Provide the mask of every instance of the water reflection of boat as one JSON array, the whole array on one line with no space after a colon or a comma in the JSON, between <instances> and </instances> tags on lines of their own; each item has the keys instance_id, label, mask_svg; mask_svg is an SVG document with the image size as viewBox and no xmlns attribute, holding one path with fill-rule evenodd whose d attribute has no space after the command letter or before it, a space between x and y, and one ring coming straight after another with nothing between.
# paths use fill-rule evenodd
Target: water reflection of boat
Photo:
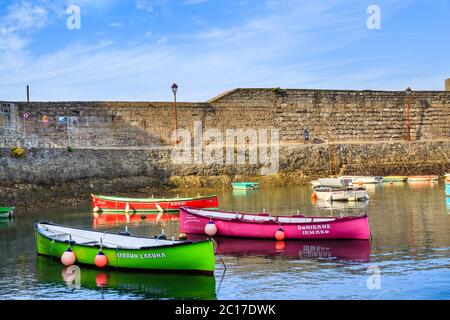
<instances>
[{"instance_id":1,"label":"water reflection of boat","mask_svg":"<svg viewBox=\"0 0 450 320\"><path fill-rule=\"evenodd\" d=\"M314 205L318 209L323 209L331 211L335 210L338 211L342 210L343 211L351 211L366 210L368 207L369 201L363 201L341 202L332 202L321 200L317 200Z\"/></svg>"},{"instance_id":2,"label":"water reflection of boat","mask_svg":"<svg viewBox=\"0 0 450 320\"><path fill-rule=\"evenodd\" d=\"M297 241L293 240L285 241L281 241L254 239L242 239L222 237L216 237L217 249L219 254L233 256L253 256L276 257L282 257L290 259L318 259L322 258L366 262L370 261L370 255L371 249L369 240L334 240L320 241L322 240L313 241L309 240L305 241ZM189 234L187 238L191 240L198 239L204 239L204 236Z\"/></svg>"},{"instance_id":3,"label":"water reflection of boat","mask_svg":"<svg viewBox=\"0 0 450 320\"><path fill-rule=\"evenodd\" d=\"M10 227L14 225L14 221L13 218L9 218L11 219L0 219L0 228L6 228Z\"/></svg>"},{"instance_id":4,"label":"water reflection of boat","mask_svg":"<svg viewBox=\"0 0 450 320\"><path fill-rule=\"evenodd\" d=\"M215 286L215 279L213 275L187 275L164 273L155 273L123 272L102 270L86 267L71 266L67 268L60 263L59 259L55 261L47 257L39 256L37 267L38 278L40 282L50 283L64 285L74 289L77 284L80 288L93 289L99 287L116 290L128 293L141 295L145 298L150 299L160 298L167 299L200 299L205 300L216 299Z\"/></svg>"},{"instance_id":5,"label":"water reflection of boat","mask_svg":"<svg viewBox=\"0 0 450 320\"><path fill-rule=\"evenodd\" d=\"M130 215L116 214L118 215L112 214L106 215L94 215L93 226L96 227L103 225L119 225L132 222L137 223L143 221L156 221L154 222L163 221L178 221L180 216L172 214L167 214L157 215L151 214L147 215L143 214L134 214Z\"/></svg>"},{"instance_id":6,"label":"water reflection of boat","mask_svg":"<svg viewBox=\"0 0 450 320\"><path fill-rule=\"evenodd\" d=\"M251 194L254 194L254 190L238 189L233 189L232 191L232 195L236 197L242 197L247 196Z\"/></svg>"}]
</instances>

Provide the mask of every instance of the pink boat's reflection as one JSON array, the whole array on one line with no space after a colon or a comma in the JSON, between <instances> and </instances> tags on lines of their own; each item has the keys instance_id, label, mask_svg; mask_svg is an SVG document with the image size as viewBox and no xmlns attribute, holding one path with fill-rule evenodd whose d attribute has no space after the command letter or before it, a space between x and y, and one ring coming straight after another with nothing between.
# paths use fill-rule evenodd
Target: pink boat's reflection
<instances>
[{"instance_id":1,"label":"pink boat's reflection","mask_svg":"<svg viewBox=\"0 0 450 320\"><path fill-rule=\"evenodd\" d=\"M332 259L349 261L370 262L371 245L369 240L309 240L295 241L296 240L283 241L236 238L217 237L214 238L217 245L217 252L223 255L236 256L253 256L276 257L282 257L290 259ZM205 239L207 236L195 235L188 235L188 240L196 240Z\"/></svg>"}]
</instances>

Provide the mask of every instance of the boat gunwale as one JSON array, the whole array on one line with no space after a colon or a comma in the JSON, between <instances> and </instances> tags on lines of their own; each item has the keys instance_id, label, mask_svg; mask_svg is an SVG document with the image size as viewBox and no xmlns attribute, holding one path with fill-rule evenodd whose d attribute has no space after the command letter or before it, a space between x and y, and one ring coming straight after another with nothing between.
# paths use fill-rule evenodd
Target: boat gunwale
<instances>
[{"instance_id":1,"label":"boat gunwale","mask_svg":"<svg viewBox=\"0 0 450 320\"><path fill-rule=\"evenodd\" d=\"M216 198L217 196L216 194L207 196L188 197L182 198L168 198L164 199L150 198L129 198L121 197L107 196L91 194L92 199L97 199L107 201L113 201L123 203L134 203L132 202L141 203L159 203L163 202L186 201L190 201L207 199Z\"/></svg>"},{"instance_id":2,"label":"boat gunwale","mask_svg":"<svg viewBox=\"0 0 450 320\"><path fill-rule=\"evenodd\" d=\"M88 245L75 242L75 241L71 242L67 240L60 240L52 238L42 233L38 228L38 224L41 224L72 229L76 229L84 231L93 232L112 235L116 236L131 237L127 236L109 232L105 232L93 231L88 229L82 228L75 228L57 224L45 221L36 220L34 224L35 231L48 240L57 242L62 243L66 243L71 245L75 245L83 247L92 248L101 247L101 245L99 244ZM162 248L173 247L183 245L197 244L205 242L212 242L212 240L207 239L203 240L196 241L190 240L175 240L179 243L168 244L156 246L145 246L137 248L129 248L123 247L111 248L107 246L102 247L106 249L131 250L140 250L157 249ZM145 237L138 237L130 236L136 238L152 240L156 240L155 238ZM169 240L163 239L169 241Z\"/></svg>"},{"instance_id":3,"label":"boat gunwale","mask_svg":"<svg viewBox=\"0 0 450 320\"><path fill-rule=\"evenodd\" d=\"M265 214L259 214L251 213L247 214L238 212L216 211L214 213L222 213L238 215L244 216L248 215L264 217L275 217L275 220L261 221L255 221L245 220L241 218L233 218L213 217L191 212L191 210L208 211L191 207L183 206L179 208L195 216L199 216L203 218L216 219L214 220L233 222L259 224L282 225L314 224L319 224L341 222L360 219L368 218L368 214L363 214L356 216L339 217L325 216L311 216L297 215L285 216ZM277 217L288 218L301 218L312 219L316 218L325 219L334 219L333 221L301 222L279 222Z\"/></svg>"}]
</instances>

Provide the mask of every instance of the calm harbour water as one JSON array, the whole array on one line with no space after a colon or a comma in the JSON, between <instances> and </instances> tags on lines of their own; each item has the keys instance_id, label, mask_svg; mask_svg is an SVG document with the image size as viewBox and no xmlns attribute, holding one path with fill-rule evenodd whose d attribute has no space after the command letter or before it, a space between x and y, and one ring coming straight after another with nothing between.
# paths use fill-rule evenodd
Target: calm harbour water
<instances>
[{"instance_id":1,"label":"calm harbour water","mask_svg":"<svg viewBox=\"0 0 450 320\"><path fill-rule=\"evenodd\" d=\"M312 190L309 186L299 187L261 189L250 192L234 192L230 190L203 190L202 194L217 193L221 209L237 211L258 212L264 211L280 214L296 214L298 209L304 215L347 215L368 212L372 233L372 241L286 241L284 245L268 240L218 239L218 245L226 267L225 273L220 257L216 257L216 271L214 276L136 273L127 273L82 267L80 287L64 281L64 267L57 261L36 255L33 227L34 219L43 219L57 223L111 231L123 231L126 224L133 235L154 236L164 229L169 238L178 234L178 222L176 216L166 216L159 223L148 219L128 222L116 220L95 219L88 204L75 210L62 210L42 211L0 222L0 299L232 299L450 299L450 197L446 197L444 182L437 184L412 184L400 183L368 186L370 200L366 203L335 203L332 207L324 203L313 204L310 199ZM368 282L372 285L378 271L380 276L379 289L368 289Z\"/></svg>"}]
</instances>

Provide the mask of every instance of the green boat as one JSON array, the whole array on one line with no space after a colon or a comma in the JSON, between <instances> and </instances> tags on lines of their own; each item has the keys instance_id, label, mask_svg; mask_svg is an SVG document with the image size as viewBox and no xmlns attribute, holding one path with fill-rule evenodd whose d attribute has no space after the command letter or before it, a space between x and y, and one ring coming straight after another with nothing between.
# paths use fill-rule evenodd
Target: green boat
<instances>
[{"instance_id":1,"label":"green boat","mask_svg":"<svg viewBox=\"0 0 450 320\"><path fill-rule=\"evenodd\" d=\"M79 267L73 266L66 267L59 262L59 259L52 259L48 257L38 256L37 265L37 274L39 282L52 285L57 292L61 288L96 290L101 290L105 292L109 290L113 290L113 295L117 292L125 294L137 295L144 299L192 299L211 300L216 299L215 284L215 280L214 275L192 274L158 273L145 273L137 271L125 272L118 272L110 270L100 270L94 267L86 266Z\"/></svg>"},{"instance_id":2,"label":"green boat","mask_svg":"<svg viewBox=\"0 0 450 320\"><path fill-rule=\"evenodd\" d=\"M0 207L0 219L11 218L13 214L15 208L13 207Z\"/></svg>"},{"instance_id":3,"label":"green boat","mask_svg":"<svg viewBox=\"0 0 450 320\"><path fill-rule=\"evenodd\" d=\"M235 182L231 184L234 190L251 190L258 189L259 187L259 183L255 182Z\"/></svg>"},{"instance_id":4,"label":"green boat","mask_svg":"<svg viewBox=\"0 0 450 320\"><path fill-rule=\"evenodd\" d=\"M63 226L45 222L35 222L36 245L38 254L59 258L67 251L71 251L75 256L75 264L94 265L98 254L106 256L106 268L158 271L191 272L213 273L215 266L215 260L213 244L211 240L199 241L180 241L140 237L87 230Z\"/></svg>"}]
</instances>

